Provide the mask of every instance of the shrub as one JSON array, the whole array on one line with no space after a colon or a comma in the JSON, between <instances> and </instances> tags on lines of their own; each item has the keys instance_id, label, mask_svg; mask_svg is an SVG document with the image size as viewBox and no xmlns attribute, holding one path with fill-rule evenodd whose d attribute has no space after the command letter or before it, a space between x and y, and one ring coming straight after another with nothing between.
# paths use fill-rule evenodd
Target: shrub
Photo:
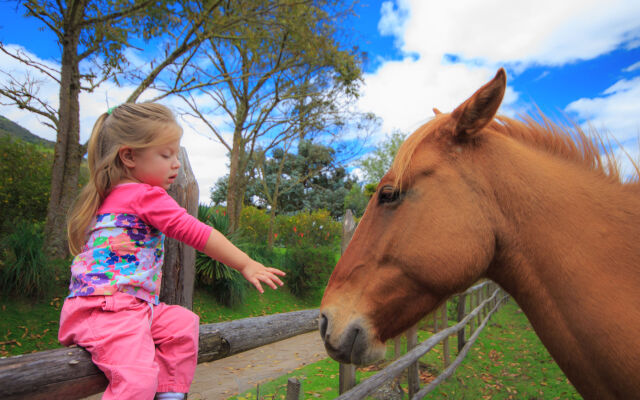
<instances>
[{"instance_id":1,"label":"shrub","mask_svg":"<svg viewBox=\"0 0 640 400\"><path fill-rule=\"evenodd\" d=\"M268 238L267 239L270 217L268 213L253 206L247 206L242 209L240 217L239 225L242 230L243 236L247 241L255 243L266 243Z\"/></svg>"},{"instance_id":2,"label":"shrub","mask_svg":"<svg viewBox=\"0 0 640 400\"><path fill-rule=\"evenodd\" d=\"M290 216L279 216L277 222L277 232L278 234L277 243L289 248L303 246L307 247L310 246L315 247L326 246L338 248L340 244L342 231L341 224L333 219L327 210L318 210L311 212L303 212Z\"/></svg>"},{"instance_id":3,"label":"shrub","mask_svg":"<svg viewBox=\"0 0 640 400\"><path fill-rule=\"evenodd\" d=\"M51 171L53 159L53 151L44 147L13 138L9 136L0 138L0 154L3 160L0 164L0 214L3 220L3 231L8 232L16 220L26 220L32 222L45 221L50 192Z\"/></svg>"},{"instance_id":4,"label":"shrub","mask_svg":"<svg viewBox=\"0 0 640 400\"><path fill-rule=\"evenodd\" d=\"M287 274L285 278L285 282L291 293L300 298L308 297L322 289L326 286L329 277L336 263L336 251L331 247L324 246L320 247L304 246L300 246L287 249L283 264L283 268Z\"/></svg>"},{"instance_id":5,"label":"shrub","mask_svg":"<svg viewBox=\"0 0 640 400\"><path fill-rule=\"evenodd\" d=\"M212 290L215 298L218 303L228 307L233 307L243 302L246 294L246 282L243 276L237 271L213 259L201 252L197 252L195 265L197 282L202 285ZM233 243L240 248L244 247L245 243L241 241L242 236L240 230L231 235L229 233L229 220L223 208L219 207L208 207L200 205L198 211L198 217L202 222L206 223L222 233Z\"/></svg>"},{"instance_id":6,"label":"shrub","mask_svg":"<svg viewBox=\"0 0 640 400\"><path fill-rule=\"evenodd\" d=\"M43 233L40 225L25 221L18 222L13 231L4 237L2 242L3 252L0 264L0 286L2 293L18 294L30 297L43 297L47 295L52 286L54 275L42 250L43 242Z\"/></svg>"}]
</instances>

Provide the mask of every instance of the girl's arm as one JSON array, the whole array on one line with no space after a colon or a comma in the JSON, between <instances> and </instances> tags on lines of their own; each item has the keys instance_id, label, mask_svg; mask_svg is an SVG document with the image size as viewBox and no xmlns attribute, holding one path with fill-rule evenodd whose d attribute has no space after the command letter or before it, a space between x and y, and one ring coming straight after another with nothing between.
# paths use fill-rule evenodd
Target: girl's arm
<instances>
[{"instance_id":1,"label":"girl's arm","mask_svg":"<svg viewBox=\"0 0 640 400\"><path fill-rule=\"evenodd\" d=\"M217 230L213 229L210 234L203 251L208 256L218 261L239 271L249 282L255 286L260 293L264 292L260 282L263 282L272 288L277 290L277 285L283 286L283 282L277 276L284 276L285 273L275 268L269 268L253 260L229 241L226 237Z\"/></svg>"}]
</instances>

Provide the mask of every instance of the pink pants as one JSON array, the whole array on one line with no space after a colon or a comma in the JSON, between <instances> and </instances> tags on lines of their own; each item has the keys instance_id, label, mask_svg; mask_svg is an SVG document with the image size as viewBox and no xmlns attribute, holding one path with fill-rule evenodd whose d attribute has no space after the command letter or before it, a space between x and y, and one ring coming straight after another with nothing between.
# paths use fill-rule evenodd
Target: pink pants
<instances>
[{"instance_id":1,"label":"pink pants","mask_svg":"<svg viewBox=\"0 0 640 400\"><path fill-rule=\"evenodd\" d=\"M199 317L183 307L167 305L162 303L151 308L148 303L133 296L119 292L110 296L91 296L75 297L66 299L61 313L59 340L65 346L76 344L86 349L92 356L92 360L96 366L104 372L110 382L102 399L153 399L156 392L177 392L188 393L194 375L197 362L199 323Z\"/></svg>"}]
</instances>

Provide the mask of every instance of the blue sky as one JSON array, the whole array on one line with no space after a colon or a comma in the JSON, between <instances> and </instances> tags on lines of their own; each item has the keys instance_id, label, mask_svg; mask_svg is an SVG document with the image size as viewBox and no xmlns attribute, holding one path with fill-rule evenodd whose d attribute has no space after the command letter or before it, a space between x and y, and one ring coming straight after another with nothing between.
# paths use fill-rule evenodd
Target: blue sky
<instances>
[{"instance_id":1,"label":"blue sky","mask_svg":"<svg viewBox=\"0 0 640 400\"><path fill-rule=\"evenodd\" d=\"M358 106L361 110L375 112L384 121L374 140L382 140L395 129L409 133L430 118L433 106L449 112L494 75L498 68L505 67L508 74L508 90L500 112L512 116L530 112L537 106L554 119L568 117L581 124L609 131L637 160L640 131L640 0L539 0L535 2L520 0L453 0L449 1L415 0L371 1L362 0L348 24L353 30L353 42L367 54L363 90ZM13 2L0 1L0 42L7 46L17 45L55 67L59 57L55 37L39 28L37 21L23 18ZM189 152L192 166L199 182L203 202L216 179L226 173L226 152L222 146L204 137L197 123L186 123L183 144ZM83 95L81 106L81 137L87 139L93 121L106 108L105 101L113 105L127 98L128 89L108 82L92 95ZM41 125L35 117L13 107L0 106L0 114L13 119L42 137L53 138L53 133ZM55 85L44 83L41 92L57 103ZM20 73L19 67L0 54L0 67ZM144 52L133 56L144 59Z\"/></svg>"}]
</instances>

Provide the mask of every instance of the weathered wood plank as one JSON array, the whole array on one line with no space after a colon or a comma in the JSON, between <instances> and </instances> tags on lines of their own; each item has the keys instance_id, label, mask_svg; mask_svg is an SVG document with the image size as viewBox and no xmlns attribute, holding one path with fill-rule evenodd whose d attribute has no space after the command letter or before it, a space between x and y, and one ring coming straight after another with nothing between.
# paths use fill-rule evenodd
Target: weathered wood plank
<instances>
[{"instance_id":1,"label":"weathered wood plank","mask_svg":"<svg viewBox=\"0 0 640 400\"><path fill-rule=\"evenodd\" d=\"M91 361L89 353L80 347L58 349L0 359L0 399L75 399L79 399L104 390L107 382L103 374ZM204 325L200 325L200 340L198 362L207 362L222 358L317 329L318 309L313 309Z\"/></svg>"},{"instance_id":2,"label":"weathered wood plank","mask_svg":"<svg viewBox=\"0 0 640 400\"><path fill-rule=\"evenodd\" d=\"M165 253L163 265L163 278L160 296L161 301L170 304L177 304L191 310L193 303L193 292L195 277L195 249L177 240L167 237L165 241ZM179 154L179 161L181 165L176 179L167 192L182 207L191 215L197 218L199 189L188 158L185 148L181 146Z\"/></svg>"}]
</instances>

